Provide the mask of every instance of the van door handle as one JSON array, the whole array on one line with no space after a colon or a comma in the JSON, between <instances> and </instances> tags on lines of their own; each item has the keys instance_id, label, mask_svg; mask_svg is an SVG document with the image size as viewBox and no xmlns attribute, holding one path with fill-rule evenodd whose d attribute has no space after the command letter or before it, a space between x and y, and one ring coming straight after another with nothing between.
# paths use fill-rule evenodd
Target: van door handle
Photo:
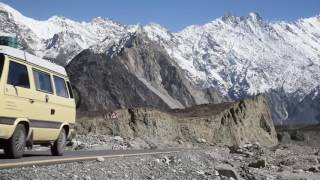
<instances>
[{"instance_id":1,"label":"van door handle","mask_svg":"<svg viewBox=\"0 0 320 180\"><path fill-rule=\"evenodd\" d=\"M34 99L29 99L29 101L32 105L35 101Z\"/></svg>"},{"instance_id":2,"label":"van door handle","mask_svg":"<svg viewBox=\"0 0 320 180\"><path fill-rule=\"evenodd\" d=\"M46 103L48 103L49 99L49 97L50 96L46 95L45 98Z\"/></svg>"}]
</instances>

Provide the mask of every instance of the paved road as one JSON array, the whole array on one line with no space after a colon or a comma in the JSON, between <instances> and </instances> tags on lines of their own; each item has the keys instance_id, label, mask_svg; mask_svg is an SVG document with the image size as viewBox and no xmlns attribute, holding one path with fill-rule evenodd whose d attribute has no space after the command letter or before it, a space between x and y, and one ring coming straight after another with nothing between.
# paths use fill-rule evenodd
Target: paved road
<instances>
[{"instance_id":1,"label":"paved road","mask_svg":"<svg viewBox=\"0 0 320 180\"><path fill-rule=\"evenodd\" d=\"M64 156L51 156L50 151L30 151L26 152L23 158L19 159L8 159L0 152L0 169L4 169L22 167L37 165L45 165L63 163L69 162L84 161L94 160L98 158L98 157L111 158L121 157L136 156L155 154L161 154L181 152L183 149L169 149L165 150L110 150L88 151L67 151Z\"/></svg>"}]
</instances>

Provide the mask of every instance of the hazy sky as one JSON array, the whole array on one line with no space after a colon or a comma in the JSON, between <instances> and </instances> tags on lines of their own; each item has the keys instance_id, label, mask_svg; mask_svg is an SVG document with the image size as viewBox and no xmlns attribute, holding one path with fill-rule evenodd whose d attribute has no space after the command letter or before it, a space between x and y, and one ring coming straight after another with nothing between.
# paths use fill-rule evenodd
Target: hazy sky
<instances>
[{"instance_id":1,"label":"hazy sky","mask_svg":"<svg viewBox=\"0 0 320 180\"><path fill-rule=\"evenodd\" d=\"M301 17L308 17L320 14L320 0L1 0L5 3L20 11L24 15L37 19L43 20L55 15L63 16L79 21L88 21L95 17L101 16L115 20L125 24L138 24L136 23L146 24L152 22L158 23L173 31L178 31L189 25L196 24L204 24L228 13L241 16L246 15L251 12L257 12L266 20L270 21L283 20L295 20Z\"/></svg>"}]
</instances>

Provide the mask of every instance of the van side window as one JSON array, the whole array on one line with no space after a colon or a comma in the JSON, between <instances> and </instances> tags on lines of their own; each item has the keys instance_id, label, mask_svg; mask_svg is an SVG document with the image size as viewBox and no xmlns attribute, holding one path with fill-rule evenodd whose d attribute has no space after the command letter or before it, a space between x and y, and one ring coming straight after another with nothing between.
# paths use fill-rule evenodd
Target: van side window
<instances>
[{"instance_id":1,"label":"van side window","mask_svg":"<svg viewBox=\"0 0 320 180\"><path fill-rule=\"evenodd\" d=\"M48 93L53 93L52 83L51 82L50 74L33 69L33 71L35 82L36 88L39 92L40 91Z\"/></svg>"},{"instance_id":2,"label":"van side window","mask_svg":"<svg viewBox=\"0 0 320 180\"><path fill-rule=\"evenodd\" d=\"M8 79L7 83L14 86L17 86L26 88L30 88L30 84L29 79L27 68L25 65L11 61L10 60L9 70Z\"/></svg>"},{"instance_id":3,"label":"van side window","mask_svg":"<svg viewBox=\"0 0 320 180\"><path fill-rule=\"evenodd\" d=\"M59 96L68 98L69 97L65 81L64 79L56 76L54 76L54 81L56 90L56 94Z\"/></svg>"},{"instance_id":4,"label":"van side window","mask_svg":"<svg viewBox=\"0 0 320 180\"><path fill-rule=\"evenodd\" d=\"M75 97L73 95L72 88L70 84L71 83L67 81L67 86L69 91L70 97L71 98Z\"/></svg>"},{"instance_id":5,"label":"van side window","mask_svg":"<svg viewBox=\"0 0 320 180\"><path fill-rule=\"evenodd\" d=\"M0 78L1 78L3 66L4 66L4 62L5 56L2 54L0 54Z\"/></svg>"}]
</instances>

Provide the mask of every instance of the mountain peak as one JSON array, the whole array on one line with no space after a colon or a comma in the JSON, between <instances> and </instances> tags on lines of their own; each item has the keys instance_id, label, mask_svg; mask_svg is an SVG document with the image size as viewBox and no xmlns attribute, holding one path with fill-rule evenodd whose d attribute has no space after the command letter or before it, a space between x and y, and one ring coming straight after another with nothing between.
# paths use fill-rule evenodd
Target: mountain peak
<instances>
[{"instance_id":1,"label":"mountain peak","mask_svg":"<svg viewBox=\"0 0 320 180\"><path fill-rule=\"evenodd\" d=\"M250 14L249 12L248 18L249 18L255 21L261 21L262 19L262 18L259 14L255 12L251 12Z\"/></svg>"},{"instance_id":2,"label":"mountain peak","mask_svg":"<svg viewBox=\"0 0 320 180\"><path fill-rule=\"evenodd\" d=\"M100 16L94 18L90 21L93 22L99 22L112 21L113 22L111 19L102 17Z\"/></svg>"},{"instance_id":3,"label":"mountain peak","mask_svg":"<svg viewBox=\"0 0 320 180\"><path fill-rule=\"evenodd\" d=\"M221 20L225 22L230 21L232 22L236 20L237 17L233 15L230 13L226 13L225 15L221 17Z\"/></svg>"},{"instance_id":4,"label":"mountain peak","mask_svg":"<svg viewBox=\"0 0 320 180\"><path fill-rule=\"evenodd\" d=\"M226 14L220 19L224 22L226 22L237 23L235 22L250 20L254 22L258 22L263 20L263 19L259 14L255 12L252 12L250 13L246 16L235 16L229 13ZM213 22L215 22L214 20Z\"/></svg>"},{"instance_id":5,"label":"mountain peak","mask_svg":"<svg viewBox=\"0 0 320 180\"><path fill-rule=\"evenodd\" d=\"M99 17L101 16L93 18L90 22L93 24L102 25L104 24L117 26L122 27L127 26L119 22L109 18Z\"/></svg>"},{"instance_id":6,"label":"mountain peak","mask_svg":"<svg viewBox=\"0 0 320 180\"><path fill-rule=\"evenodd\" d=\"M145 31L150 39L154 41L164 40L166 41L170 41L172 37L171 32L170 34L169 30L162 26L156 23L151 23L143 27L143 31Z\"/></svg>"},{"instance_id":7,"label":"mountain peak","mask_svg":"<svg viewBox=\"0 0 320 180\"><path fill-rule=\"evenodd\" d=\"M248 18L249 17L256 20L262 20L262 18L259 14L255 12L253 12L249 13L249 14Z\"/></svg>"}]
</instances>

